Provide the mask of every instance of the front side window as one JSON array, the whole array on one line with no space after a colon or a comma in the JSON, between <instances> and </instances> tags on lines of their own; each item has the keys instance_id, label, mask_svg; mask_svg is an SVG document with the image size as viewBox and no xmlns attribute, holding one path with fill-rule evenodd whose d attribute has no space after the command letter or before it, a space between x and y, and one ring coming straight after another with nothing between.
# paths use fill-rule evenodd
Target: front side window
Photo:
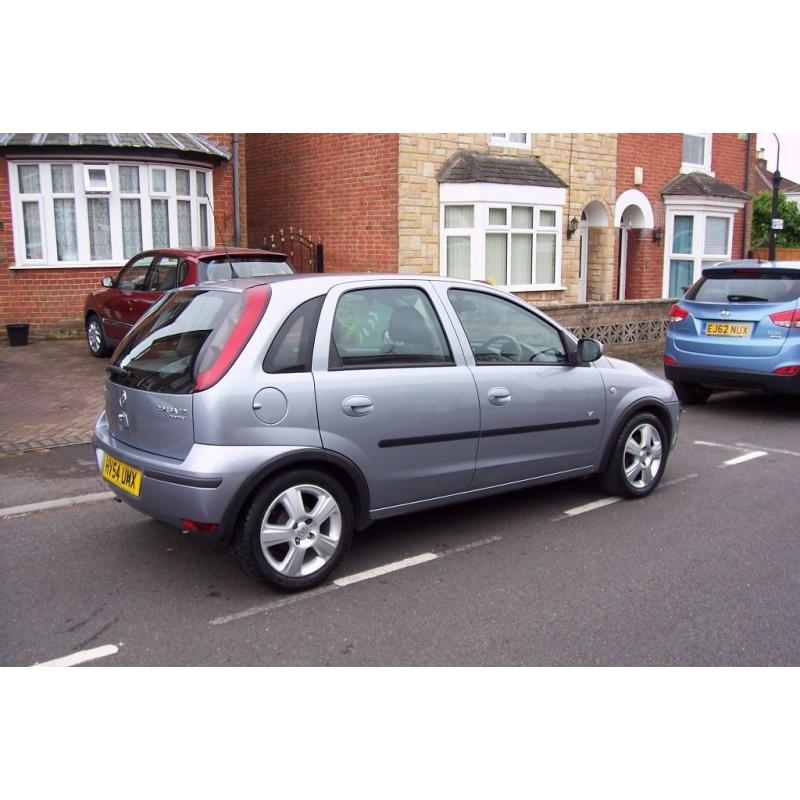
<instances>
[{"instance_id":1,"label":"front side window","mask_svg":"<svg viewBox=\"0 0 800 800\"><path fill-rule=\"evenodd\" d=\"M206 194L211 184L211 171L192 167L122 163L104 164L69 162L9 163L16 266L59 266L121 263L146 249L161 247L213 246L209 223L209 202Z\"/></svg>"},{"instance_id":2,"label":"front side window","mask_svg":"<svg viewBox=\"0 0 800 800\"><path fill-rule=\"evenodd\" d=\"M449 289L448 296L467 336L477 365L505 363L536 365L558 365L570 363L560 334L558 330L531 312L510 301L478 291Z\"/></svg>"},{"instance_id":3,"label":"front side window","mask_svg":"<svg viewBox=\"0 0 800 800\"><path fill-rule=\"evenodd\" d=\"M117 288L124 290L144 290L148 273L154 257L151 255L140 258L128 265L119 275L117 281Z\"/></svg>"},{"instance_id":4,"label":"front side window","mask_svg":"<svg viewBox=\"0 0 800 800\"><path fill-rule=\"evenodd\" d=\"M422 366L439 366L453 363L452 356L439 320L427 295L418 288L410 287L369 289L346 292L338 301L333 321L331 369Z\"/></svg>"}]
</instances>

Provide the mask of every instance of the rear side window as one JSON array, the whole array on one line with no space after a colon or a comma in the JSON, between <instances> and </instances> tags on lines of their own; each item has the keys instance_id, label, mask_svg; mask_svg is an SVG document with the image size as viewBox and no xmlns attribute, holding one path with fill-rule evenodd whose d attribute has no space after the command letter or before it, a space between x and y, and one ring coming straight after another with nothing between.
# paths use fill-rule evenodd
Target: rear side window
<instances>
[{"instance_id":1,"label":"rear side window","mask_svg":"<svg viewBox=\"0 0 800 800\"><path fill-rule=\"evenodd\" d=\"M419 289L412 287L399 287L358 290L344 293L339 300L334 316L330 365L332 369L419 366L438 366L453 363L452 356L438 317L428 297Z\"/></svg>"},{"instance_id":2,"label":"rear side window","mask_svg":"<svg viewBox=\"0 0 800 800\"><path fill-rule=\"evenodd\" d=\"M303 303L287 318L276 335L263 362L264 371L271 374L286 373L307 372L311 370L311 359L320 311L325 297L319 296Z\"/></svg>"},{"instance_id":3,"label":"rear side window","mask_svg":"<svg viewBox=\"0 0 800 800\"><path fill-rule=\"evenodd\" d=\"M131 388L170 394L188 394L194 390L196 377L214 364L241 317L245 303L245 293L217 291L178 291L170 296L134 327L116 351L110 377L112 381Z\"/></svg>"},{"instance_id":4,"label":"rear side window","mask_svg":"<svg viewBox=\"0 0 800 800\"><path fill-rule=\"evenodd\" d=\"M800 299L800 277L785 273L767 274L760 273L751 277L733 275L708 277L704 276L686 293L685 299L706 302L722 303L743 302L768 302L773 303L792 302Z\"/></svg>"}]
</instances>

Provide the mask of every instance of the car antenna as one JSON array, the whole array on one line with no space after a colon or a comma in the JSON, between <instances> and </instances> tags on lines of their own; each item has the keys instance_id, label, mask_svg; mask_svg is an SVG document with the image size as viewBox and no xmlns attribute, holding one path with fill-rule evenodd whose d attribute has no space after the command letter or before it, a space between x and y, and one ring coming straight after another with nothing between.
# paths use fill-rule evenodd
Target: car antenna
<instances>
[{"instance_id":1,"label":"car antenna","mask_svg":"<svg viewBox=\"0 0 800 800\"><path fill-rule=\"evenodd\" d=\"M218 236L222 244L231 272L231 278L236 277L236 273L234 268L226 245L214 211L213 205L206 191L205 197L211 210Z\"/></svg>"}]
</instances>

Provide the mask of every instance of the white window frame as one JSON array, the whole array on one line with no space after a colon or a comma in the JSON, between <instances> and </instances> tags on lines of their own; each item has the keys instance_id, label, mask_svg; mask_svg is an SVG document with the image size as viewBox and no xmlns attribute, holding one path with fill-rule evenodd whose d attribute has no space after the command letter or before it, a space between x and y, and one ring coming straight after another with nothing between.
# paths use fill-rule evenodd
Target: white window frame
<instances>
[{"instance_id":1,"label":"white window frame","mask_svg":"<svg viewBox=\"0 0 800 800\"><path fill-rule=\"evenodd\" d=\"M526 149L531 150L531 133L524 133L525 138L525 142L515 142L510 140L510 134L506 133L500 134L490 133L490 144L500 146Z\"/></svg>"},{"instance_id":2,"label":"white window frame","mask_svg":"<svg viewBox=\"0 0 800 800\"><path fill-rule=\"evenodd\" d=\"M83 168L84 193L89 194L110 194L112 185L111 179L110 166L109 164L84 163ZM105 186L101 188L96 187L92 188L90 186L89 170L96 171L103 171L105 175Z\"/></svg>"},{"instance_id":3,"label":"white window frame","mask_svg":"<svg viewBox=\"0 0 800 800\"><path fill-rule=\"evenodd\" d=\"M662 283L662 297L669 298L670 260L693 261L692 283L700 278L704 262L719 262L732 260L734 223L736 214L745 204L739 201L713 201L699 202L697 197L682 199L670 199L665 208L665 238ZM706 218L719 217L728 219L728 240L726 253L705 253ZM673 253L672 248L673 244L674 222L676 216L693 216L692 253Z\"/></svg>"},{"instance_id":4,"label":"white window frame","mask_svg":"<svg viewBox=\"0 0 800 800\"><path fill-rule=\"evenodd\" d=\"M472 280L486 280L485 267L486 248L485 239L487 233L511 233L511 206L528 206L534 209L534 228L530 232L534 233L533 250L533 277L535 278L536 235L540 233L555 234L556 252L555 274L553 283L544 284L504 285L504 289L512 292L535 291L564 291L565 287L561 283L562 259L562 235L563 209L566 199L566 190L561 188L506 184L478 183L442 183L440 189L440 275L447 277L447 236L470 236L470 276ZM445 207L451 205L474 205L473 229L444 228ZM489 209L506 207L506 226L488 225ZM555 211L555 227L540 227L539 222L540 210ZM510 241L507 250L507 276L510 269Z\"/></svg>"},{"instance_id":5,"label":"white window frame","mask_svg":"<svg viewBox=\"0 0 800 800\"><path fill-rule=\"evenodd\" d=\"M211 168L193 164L169 162L111 161L101 164L78 160L53 158L45 160L21 159L7 160L11 198L14 259L11 269L55 268L66 269L120 267L127 263L131 256L125 257L123 249L121 200L139 198L142 233L142 252L153 248L150 198L167 199L170 229L170 247L178 247L176 168L190 170L192 247L200 247L199 214L205 212L208 225L208 247L215 247L215 229L209 218L208 201L197 196L197 172L205 173L207 193L213 198L213 174ZM53 198L74 196L76 208L76 222L78 241L78 260L58 262L57 255ZM111 259L91 260L87 200L94 197L105 197L110 201ZM37 202L42 236L42 259L30 259L26 256L22 202ZM51 168L55 164L73 167L74 194L53 193ZM18 166L36 166L39 170L39 194L20 194ZM119 166L133 166L139 169L139 195L120 192ZM108 190L88 190L88 168L100 168L107 170ZM151 192L153 168L167 170L167 192Z\"/></svg>"},{"instance_id":6,"label":"white window frame","mask_svg":"<svg viewBox=\"0 0 800 800\"><path fill-rule=\"evenodd\" d=\"M687 174L693 172L702 172L714 177L714 174L711 169L712 159L712 155L713 133L682 133L681 144L681 156L682 160L681 169L681 174ZM704 159L701 164L683 161L683 137L688 135L704 139Z\"/></svg>"}]
</instances>

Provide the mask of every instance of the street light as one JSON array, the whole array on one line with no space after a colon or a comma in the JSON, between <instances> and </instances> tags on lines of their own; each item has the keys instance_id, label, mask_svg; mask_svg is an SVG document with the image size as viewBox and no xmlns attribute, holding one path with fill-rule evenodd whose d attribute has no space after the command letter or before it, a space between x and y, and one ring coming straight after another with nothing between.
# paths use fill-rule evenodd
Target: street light
<instances>
[{"instance_id":1,"label":"street light","mask_svg":"<svg viewBox=\"0 0 800 800\"><path fill-rule=\"evenodd\" d=\"M773 133L777 143L777 149L776 168L773 174L773 184L772 207L769 234L769 260L774 262L776 257L775 241L776 235L776 225L778 221L778 210L779 190L781 179L779 170L780 148L780 142L776 134Z\"/></svg>"}]
</instances>

